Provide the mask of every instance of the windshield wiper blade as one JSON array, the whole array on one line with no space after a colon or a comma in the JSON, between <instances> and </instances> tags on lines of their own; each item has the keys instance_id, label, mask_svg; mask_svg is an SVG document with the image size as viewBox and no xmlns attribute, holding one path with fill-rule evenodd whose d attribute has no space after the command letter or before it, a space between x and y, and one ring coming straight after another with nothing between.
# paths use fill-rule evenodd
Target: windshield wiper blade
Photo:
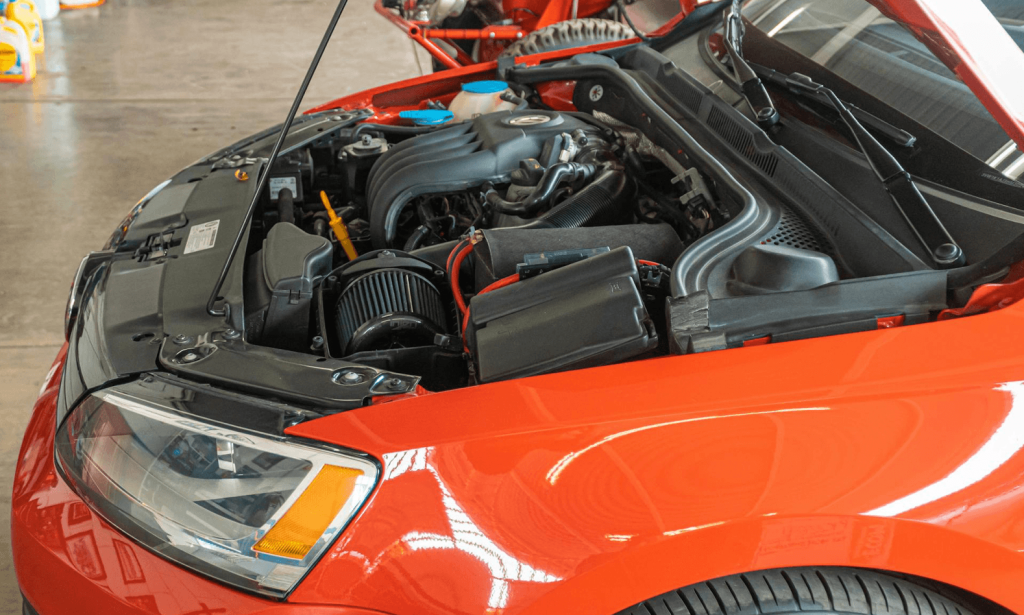
<instances>
[{"instance_id":1,"label":"windshield wiper blade","mask_svg":"<svg viewBox=\"0 0 1024 615\"><path fill-rule=\"evenodd\" d=\"M844 104L857 119L862 124L896 144L902 147L912 147L916 142L916 136L864 110L844 101ZM782 87L795 94L820 103L833 109L835 108L828 96L817 90L809 90L801 86L790 84L791 77L773 69L753 63L748 63L754 71L762 80Z\"/></svg>"},{"instance_id":2,"label":"windshield wiper blade","mask_svg":"<svg viewBox=\"0 0 1024 615\"><path fill-rule=\"evenodd\" d=\"M732 0L731 6L725 16L724 33L724 45L732 63L734 76L739 84L742 95L753 111L758 124L762 129L766 129L776 124L779 119L779 114L772 102L767 90L754 70L743 57L742 53L745 28L742 17L742 0Z\"/></svg>"},{"instance_id":3,"label":"windshield wiper blade","mask_svg":"<svg viewBox=\"0 0 1024 615\"><path fill-rule=\"evenodd\" d=\"M859 148L867 159L873 171L912 230L919 241L926 249L935 266L939 268L950 268L965 264L965 254L943 225L910 175L887 149L868 131L849 108L832 90L800 73L792 73L786 77L786 85L791 89L825 97L854 136Z\"/></svg>"}]
</instances>

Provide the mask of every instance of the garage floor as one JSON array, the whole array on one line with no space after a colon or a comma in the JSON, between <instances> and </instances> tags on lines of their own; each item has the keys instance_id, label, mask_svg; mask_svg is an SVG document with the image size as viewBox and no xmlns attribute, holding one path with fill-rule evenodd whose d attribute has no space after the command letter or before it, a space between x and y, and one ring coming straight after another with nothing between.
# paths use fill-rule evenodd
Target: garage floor
<instances>
[{"instance_id":1,"label":"garage floor","mask_svg":"<svg viewBox=\"0 0 1024 615\"><path fill-rule=\"evenodd\" d=\"M210 151L283 119L335 5L323 0L110 0L102 7L65 12L45 25L47 48L34 83L0 85L0 615L21 613L20 597L11 562L9 531L10 491L21 438L41 382L62 343L63 309L77 263L88 251L98 249L129 208L152 187ZM419 66L430 66L405 36L373 11L371 0L351 0L312 84L304 108L356 91L420 74Z\"/></svg>"}]
</instances>

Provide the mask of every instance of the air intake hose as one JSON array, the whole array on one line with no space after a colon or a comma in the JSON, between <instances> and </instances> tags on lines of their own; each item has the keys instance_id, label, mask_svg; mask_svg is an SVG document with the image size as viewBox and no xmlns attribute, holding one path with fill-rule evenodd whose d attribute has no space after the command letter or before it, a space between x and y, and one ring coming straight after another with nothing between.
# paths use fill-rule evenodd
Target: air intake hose
<instances>
[{"instance_id":1,"label":"air intake hose","mask_svg":"<svg viewBox=\"0 0 1024 615\"><path fill-rule=\"evenodd\" d=\"M635 184L621 168L610 167L599 172L593 181L586 187L532 222L520 228L572 228L615 224L621 222L628 216L630 202L635 194Z\"/></svg>"},{"instance_id":2,"label":"air intake hose","mask_svg":"<svg viewBox=\"0 0 1024 615\"><path fill-rule=\"evenodd\" d=\"M596 165L571 162L561 162L553 165L546 169L537 186L527 198L520 202L511 202L501 198L493 188L486 193L486 201L500 213L523 217L532 215L546 205L561 184L584 181L593 175L596 169Z\"/></svg>"}]
</instances>

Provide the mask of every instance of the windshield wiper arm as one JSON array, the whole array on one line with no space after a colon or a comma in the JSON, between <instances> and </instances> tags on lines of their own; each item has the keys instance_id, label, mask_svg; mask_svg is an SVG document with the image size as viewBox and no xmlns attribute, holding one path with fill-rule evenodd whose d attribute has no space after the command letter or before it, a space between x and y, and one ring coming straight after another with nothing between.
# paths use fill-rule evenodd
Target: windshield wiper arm
<instances>
[{"instance_id":1,"label":"windshield wiper arm","mask_svg":"<svg viewBox=\"0 0 1024 615\"><path fill-rule=\"evenodd\" d=\"M745 26L742 19L742 0L732 0L731 6L725 16L724 33L724 45L732 63L734 76L739 84L742 95L753 111L757 122L762 129L766 129L776 124L780 118L765 87L756 73L742 55Z\"/></svg>"},{"instance_id":2,"label":"windshield wiper arm","mask_svg":"<svg viewBox=\"0 0 1024 615\"><path fill-rule=\"evenodd\" d=\"M788 88L826 97L847 127L853 134L859 148L867 159L873 171L920 242L927 250L934 264L939 268L959 267L965 263L964 253L943 225L909 174L895 158L861 123L853 113L832 90L800 73L793 73L785 77Z\"/></svg>"},{"instance_id":3,"label":"windshield wiper arm","mask_svg":"<svg viewBox=\"0 0 1024 615\"><path fill-rule=\"evenodd\" d=\"M916 141L916 136L864 110L844 101L844 104L857 119L862 124L896 144L902 147L912 147ZM793 86L790 82L791 77L773 69L753 63L748 63L754 71L762 80L782 87L795 94L818 102L834 109L830 99L818 90L812 91L800 86Z\"/></svg>"}]
</instances>

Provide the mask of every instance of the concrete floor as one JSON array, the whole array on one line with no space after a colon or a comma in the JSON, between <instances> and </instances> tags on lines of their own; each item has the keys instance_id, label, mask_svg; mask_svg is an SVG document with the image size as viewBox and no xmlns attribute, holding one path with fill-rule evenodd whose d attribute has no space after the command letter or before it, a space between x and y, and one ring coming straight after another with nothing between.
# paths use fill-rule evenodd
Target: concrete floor
<instances>
[{"instance_id":1,"label":"concrete floor","mask_svg":"<svg viewBox=\"0 0 1024 615\"><path fill-rule=\"evenodd\" d=\"M20 598L11 561L9 534L10 491L21 438L43 378L62 343L63 309L77 263L88 251L99 248L129 208L152 187L210 151L282 120L336 4L324 0L110 0L102 7L65 12L45 25L47 47L35 81L28 84L0 84L0 471L0 615L21 613ZM418 75L430 63L405 36L373 11L371 0L351 0L307 94L304 108L366 88Z\"/></svg>"}]
</instances>

